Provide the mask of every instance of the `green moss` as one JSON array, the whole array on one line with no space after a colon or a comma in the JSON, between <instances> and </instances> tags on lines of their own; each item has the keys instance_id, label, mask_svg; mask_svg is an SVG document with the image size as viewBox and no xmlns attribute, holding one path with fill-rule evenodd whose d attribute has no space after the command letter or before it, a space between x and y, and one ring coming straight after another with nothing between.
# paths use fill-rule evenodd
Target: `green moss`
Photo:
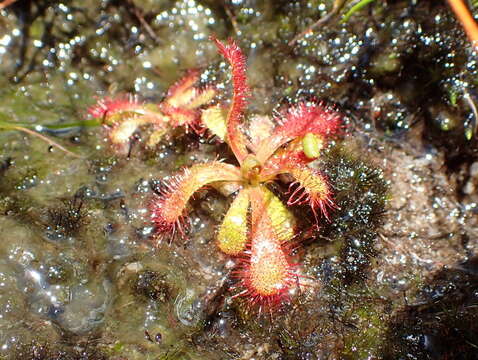
<instances>
[{"instance_id":1,"label":"green moss","mask_svg":"<svg viewBox=\"0 0 478 360\"><path fill-rule=\"evenodd\" d=\"M402 64L399 56L391 50L390 51L377 53L370 66L370 71L373 75L377 76L381 76L397 72L401 69Z\"/></svg>"},{"instance_id":2,"label":"green moss","mask_svg":"<svg viewBox=\"0 0 478 360\"><path fill-rule=\"evenodd\" d=\"M112 348L112 351L117 354L121 354L121 353L124 349L124 345L123 343L118 341L118 342L115 343Z\"/></svg>"},{"instance_id":3,"label":"green moss","mask_svg":"<svg viewBox=\"0 0 478 360\"><path fill-rule=\"evenodd\" d=\"M353 330L350 330L344 339L344 349L342 355L347 359L359 359L380 358L381 350L387 329L387 320L384 315L384 312L372 302L369 302L357 308L353 307L353 312L350 316L353 324Z\"/></svg>"},{"instance_id":4,"label":"green moss","mask_svg":"<svg viewBox=\"0 0 478 360\"><path fill-rule=\"evenodd\" d=\"M370 259L375 254L374 245L377 235L378 228L381 224L388 195L388 185L381 170L364 161L358 159L342 146L329 148L321 162L320 167L324 170L334 188L334 200L337 207L332 213L331 223L325 224L321 232L323 236L341 244L340 250L341 262L344 271L343 276L348 282L365 278Z\"/></svg>"}]
</instances>

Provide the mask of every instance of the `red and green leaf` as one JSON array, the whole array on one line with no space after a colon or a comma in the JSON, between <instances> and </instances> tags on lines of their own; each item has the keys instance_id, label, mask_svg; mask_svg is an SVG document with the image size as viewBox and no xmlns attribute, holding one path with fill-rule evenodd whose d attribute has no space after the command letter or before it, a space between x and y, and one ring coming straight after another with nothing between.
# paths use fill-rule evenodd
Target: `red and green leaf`
<instances>
[{"instance_id":1,"label":"red and green leaf","mask_svg":"<svg viewBox=\"0 0 478 360\"><path fill-rule=\"evenodd\" d=\"M225 181L230 182L237 182L241 181L240 172L235 166L219 162L210 162L208 163L194 165L185 169L180 173L164 183L160 193L153 200L150 206L151 218L156 227L157 233L168 233L174 236L177 233L184 234L183 217L187 203L194 193L203 187L212 183Z\"/></svg>"},{"instance_id":2,"label":"red and green leaf","mask_svg":"<svg viewBox=\"0 0 478 360\"><path fill-rule=\"evenodd\" d=\"M136 97L132 96L124 96L114 99L107 97L103 99L99 99L96 104L90 107L87 111L93 118L98 118L103 119L107 124L109 118L116 116L114 115L129 114L136 114L140 115L143 114L143 110L144 104L138 101Z\"/></svg>"},{"instance_id":3,"label":"red and green leaf","mask_svg":"<svg viewBox=\"0 0 478 360\"><path fill-rule=\"evenodd\" d=\"M228 113L226 122L227 126L227 141L240 164L248 154L246 146L247 142L245 137L241 130L241 122L247 103L247 98L249 94L249 89L247 84L246 69L246 59L241 50L233 40L229 40L227 45L224 44L214 37L212 38L222 56L228 61L232 68L233 96L231 105Z\"/></svg>"},{"instance_id":4,"label":"red and green leaf","mask_svg":"<svg viewBox=\"0 0 478 360\"><path fill-rule=\"evenodd\" d=\"M282 303L283 298L288 296L288 291L296 279L293 269L293 265L290 262L288 256L284 250L267 213L267 204L263 196L264 194L261 188L254 188L250 190L251 198L251 237L250 248L246 253L240 264L239 270L233 274L240 277L240 282L244 290L235 296L245 296L250 298L253 304L257 304L261 307L272 308Z\"/></svg>"},{"instance_id":5,"label":"red and green leaf","mask_svg":"<svg viewBox=\"0 0 478 360\"><path fill-rule=\"evenodd\" d=\"M295 140L290 142L285 146L276 151L263 165L260 174L261 181L266 182L274 179L277 175L288 171L291 166L304 166L312 160L306 156L303 150L302 141Z\"/></svg>"},{"instance_id":6,"label":"red and green leaf","mask_svg":"<svg viewBox=\"0 0 478 360\"><path fill-rule=\"evenodd\" d=\"M317 212L320 211L328 220L328 210L334 207L334 203L332 199L332 190L325 176L318 171L307 166L295 166L290 168L287 172L295 178L295 181L290 184L289 189L290 196L287 203L289 206L307 203L309 204L317 220Z\"/></svg>"},{"instance_id":7,"label":"red and green leaf","mask_svg":"<svg viewBox=\"0 0 478 360\"><path fill-rule=\"evenodd\" d=\"M301 138L310 133L325 138L329 138L339 132L342 126L342 118L340 114L331 108L321 104L311 103L302 103L289 108L282 116L278 125L271 136L263 142L257 152L258 161L265 162L280 147L288 142L297 138Z\"/></svg>"}]
</instances>

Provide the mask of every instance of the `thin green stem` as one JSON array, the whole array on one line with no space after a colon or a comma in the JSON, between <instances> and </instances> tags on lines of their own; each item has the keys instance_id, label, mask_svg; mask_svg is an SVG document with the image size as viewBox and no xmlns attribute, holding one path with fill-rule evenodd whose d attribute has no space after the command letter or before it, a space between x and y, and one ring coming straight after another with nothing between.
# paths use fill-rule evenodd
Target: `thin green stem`
<instances>
[{"instance_id":1,"label":"thin green stem","mask_svg":"<svg viewBox=\"0 0 478 360\"><path fill-rule=\"evenodd\" d=\"M14 127L18 127L26 128L38 131L39 126L42 129L39 131L58 130L67 129L71 128L80 127L95 127L101 125L101 119L90 119L88 120L84 120L76 122L61 124L55 124L43 125L28 123L17 123L19 122L11 123L7 121L0 120L0 128L7 129L11 129Z\"/></svg>"},{"instance_id":2,"label":"thin green stem","mask_svg":"<svg viewBox=\"0 0 478 360\"><path fill-rule=\"evenodd\" d=\"M363 0L359 2L351 7L347 13L345 13L341 21L341 23L346 23L354 13L360 10L369 4L375 1L376 0Z\"/></svg>"},{"instance_id":3,"label":"thin green stem","mask_svg":"<svg viewBox=\"0 0 478 360\"><path fill-rule=\"evenodd\" d=\"M68 154L76 158L80 158L82 157L70 151L61 145L51 139L32 129L15 124L10 123L0 119L0 128L5 130L10 131L14 130L23 132L36 137L47 143L51 146L55 147Z\"/></svg>"}]
</instances>

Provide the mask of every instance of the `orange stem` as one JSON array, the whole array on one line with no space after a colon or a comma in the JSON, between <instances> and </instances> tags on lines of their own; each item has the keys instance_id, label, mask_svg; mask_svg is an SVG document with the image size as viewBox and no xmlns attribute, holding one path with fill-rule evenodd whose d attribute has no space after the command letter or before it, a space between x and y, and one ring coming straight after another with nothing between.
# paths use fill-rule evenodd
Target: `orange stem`
<instances>
[{"instance_id":1,"label":"orange stem","mask_svg":"<svg viewBox=\"0 0 478 360\"><path fill-rule=\"evenodd\" d=\"M472 43L473 47L475 47L478 51L478 25L475 21L470 11L466 5L463 0L447 0L450 6L461 23L468 37Z\"/></svg>"},{"instance_id":2,"label":"orange stem","mask_svg":"<svg viewBox=\"0 0 478 360\"><path fill-rule=\"evenodd\" d=\"M0 10L5 8L17 1L18 0L4 0L4 1L0 3Z\"/></svg>"}]
</instances>

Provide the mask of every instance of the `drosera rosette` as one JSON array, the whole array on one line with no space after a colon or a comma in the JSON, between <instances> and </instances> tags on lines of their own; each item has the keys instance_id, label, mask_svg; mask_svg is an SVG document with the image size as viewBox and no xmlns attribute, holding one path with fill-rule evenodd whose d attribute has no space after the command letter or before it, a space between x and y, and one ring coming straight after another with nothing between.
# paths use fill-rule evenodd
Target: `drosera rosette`
<instances>
[{"instance_id":1,"label":"drosera rosette","mask_svg":"<svg viewBox=\"0 0 478 360\"><path fill-rule=\"evenodd\" d=\"M247 124L243 119L249 93L246 78L246 60L241 50L231 39L227 45L213 38L220 53L229 63L232 69L233 95L228 111L224 112L220 106L211 107L202 113L202 122L210 131L228 144L239 166L217 161L196 164L183 170L164 184L162 190L152 201L150 207L152 220L155 225L157 237L185 236L187 225L187 203L196 191L206 186L227 187L236 195L218 228L217 245L222 252L236 258L239 265L238 284L244 288L239 294L249 297L253 303L266 306L279 303L293 284L294 272L288 258L288 249L296 233L296 219L287 206L308 203L318 222L320 214L327 216L327 211L333 207L332 189L325 176L318 170L310 168L308 164L319 156L321 148L342 129L342 117L337 111L318 102L303 102L282 111L274 118L255 116ZM277 180L280 175L287 175L295 179L290 185L290 198L285 204L267 188L267 184Z\"/></svg>"},{"instance_id":2,"label":"drosera rosette","mask_svg":"<svg viewBox=\"0 0 478 360\"><path fill-rule=\"evenodd\" d=\"M133 95L125 95L114 98L105 97L88 109L88 114L94 118L101 119L102 123L107 130L109 139L114 148L120 153L125 154L129 152L131 143L135 133L142 128L148 128L150 133L146 143L147 147L152 148L156 146L167 133L178 127L183 127L187 131L191 130L199 134L204 131L200 121L202 108L210 104L217 92L214 86L198 87L200 76L199 70L191 70L181 79L170 87L164 100L158 104L143 102Z\"/></svg>"}]
</instances>

